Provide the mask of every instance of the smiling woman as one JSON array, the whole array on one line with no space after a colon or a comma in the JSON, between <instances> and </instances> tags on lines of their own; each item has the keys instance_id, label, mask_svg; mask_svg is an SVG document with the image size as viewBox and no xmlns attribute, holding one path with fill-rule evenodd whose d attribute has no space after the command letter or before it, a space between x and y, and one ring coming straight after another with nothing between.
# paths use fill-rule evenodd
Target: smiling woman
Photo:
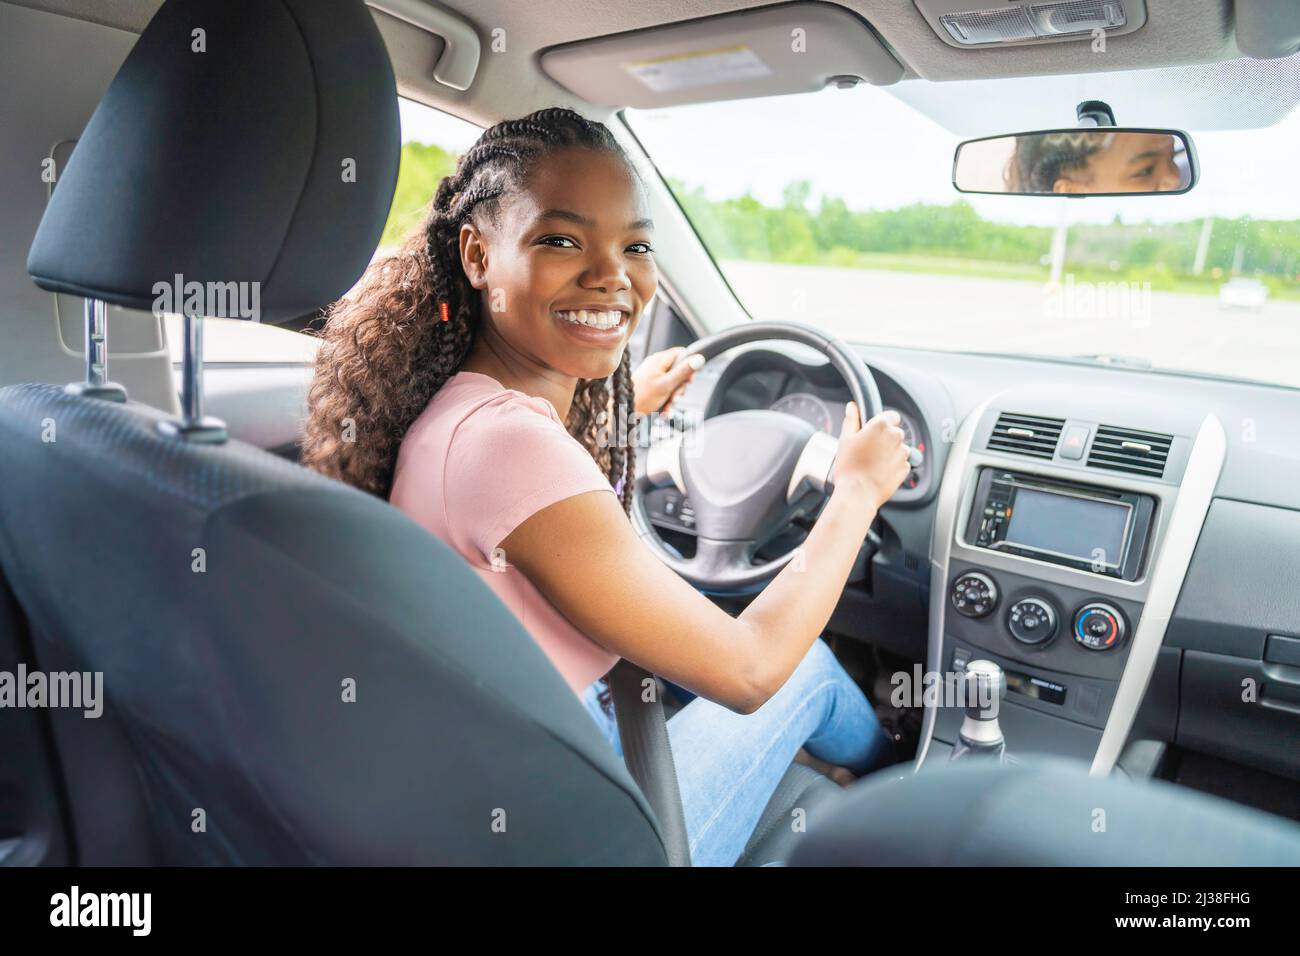
<instances>
[{"instance_id":1,"label":"smiling woman","mask_svg":"<svg viewBox=\"0 0 1300 956\"><path fill-rule=\"evenodd\" d=\"M623 435L609 427L637 407L626 346L658 284L644 184L608 129L569 110L547 109L490 127L438 185L423 226L393 255L375 261L354 294L330 309L311 393L304 463L389 500L455 549L518 617L580 699L622 658L699 695L668 721L690 859L697 864L734 864L777 785L802 746L851 778L888 759L892 744L863 693L820 638L872 519L909 470L896 415L881 415L862 427L855 407L845 415L835 466L835 489L805 543L806 561L786 568L748 609L734 618L676 575L641 542L628 519L635 485L635 429ZM591 714L619 747L607 693Z\"/></svg>"},{"instance_id":2,"label":"smiling woman","mask_svg":"<svg viewBox=\"0 0 1300 956\"><path fill-rule=\"evenodd\" d=\"M538 383L563 417L569 414L573 390L567 379L604 379L617 370L629 390L623 344L656 289L657 275L649 241L652 227L641 185L626 158L615 148L578 146L556 150L527 173L528 188L510 196L511 213L468 222L457 239L470 285L487 293L494 320L480 326L481 335L464 368L493 375L509 386L527 381L538 367L568 374L542 374ZM575 200L571 180L583 181L582 209L565 208ZM531 309L545 309L550 322L538 322ZM583 272L581 284L574 284L575 269Z\"/></svg>"},{"instance_id":3,"label":"smiling woman","mask_svg":"<svg viewBox=\"0 0 1300 956\"><path fill-rule=\"evenodd\" d=\"M632 404L631 373L622 343L633 322L612 339L574 349L578 328L552 312L592 304L571 299L579 290L566 289L557 264L572 256L573 237L559 231L553 212L564 204L538 200L561 189L579 145L593 177L593 211L615 186L623 190L622 222L635 224L646 216L630 210L640 195L627 189L630 166L599 159L622 154L607 130L568 110L546 110L492 127L458 161L454 175L441 179L424 223L394 255L375 260L353 296L336 303L324 328L303 451L303 463L383 497L390 492L400 439L440 388L460 369L496 374L509 387L530 369L560 370L540 375L538 386L615 485L629 467L630 447L597 444L598 415L608 415L614 395L624 407ZM620 308L637 318L657 284L645 227L629 232L620 226L612 239L603 218L595 280L604 283L610 270L636 276L615 292L591 289L609 307L617 294ZM543 324L536 323L531 283L553 285ZM500 218L502 203L524 203L504 221ZM354 422L357 441L344 441L344 420ZM558 162L536 163L544 155L558 154ZM625 506L630 500L630 481L624 485ZM520 188L536 179L535 191Z\"/></svg>"}]
</instances>

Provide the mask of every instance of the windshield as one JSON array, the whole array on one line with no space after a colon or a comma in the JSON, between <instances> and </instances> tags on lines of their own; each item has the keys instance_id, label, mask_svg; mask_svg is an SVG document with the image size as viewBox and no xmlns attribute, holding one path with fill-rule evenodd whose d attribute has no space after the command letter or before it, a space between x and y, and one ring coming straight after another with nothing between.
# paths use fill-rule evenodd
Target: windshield
<instances>
[{"instance_id":1,"label":"windshield","mask_svg":"<svg viewBox=\"0 0 1300 956\"><path fill-rule=\"evenodd\" d=\"M1142 115L1142 98L1115 111L1120 124L1179 127L1191 133L1199 158L1200 182L1185 195L1080 199L958 194L951 185L953 150L963 138L1070 124L1076 104L1099 82L1092 77L1050 78L1060 115L1044 112L1044 81L1017 80L935 84L923 81L647 111L626 110L624 116L666 180L743 306L754 319L803 321L855 342L934 349L1059 356L1300 386L1300 190L1295 186L1300 120L1291 86L1258 108L1232 107L1233 95L1207 106L1203 90L1189 93L1186 115L1179 117L1167 83L1159 115ZM1218 105L1223 125L1245 122L1260 128L1215 129Z\"/></svg>"}]
</instances>

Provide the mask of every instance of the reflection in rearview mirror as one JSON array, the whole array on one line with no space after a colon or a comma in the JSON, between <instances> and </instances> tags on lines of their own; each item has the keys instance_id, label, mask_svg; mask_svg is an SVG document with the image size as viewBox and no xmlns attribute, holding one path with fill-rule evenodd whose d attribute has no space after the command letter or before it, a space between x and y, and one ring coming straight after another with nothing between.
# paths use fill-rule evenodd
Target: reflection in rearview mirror
<instances>
[{"instance_id":1,"label":"reflection in rearview mirror","mask_svg":"<svg viewBox=\"0 0 1300 956\"><path fill-rule=\"evenodd\" d=\"M958 191L975 193L1090 196L1137 194L1182 193L1192 188L1197 177L1194 149L1187 134L1172 130L1124 129L1105 127L1032 132L973 140L959 144L954 160L953 183Z\"/></svg>"}]
</instances>

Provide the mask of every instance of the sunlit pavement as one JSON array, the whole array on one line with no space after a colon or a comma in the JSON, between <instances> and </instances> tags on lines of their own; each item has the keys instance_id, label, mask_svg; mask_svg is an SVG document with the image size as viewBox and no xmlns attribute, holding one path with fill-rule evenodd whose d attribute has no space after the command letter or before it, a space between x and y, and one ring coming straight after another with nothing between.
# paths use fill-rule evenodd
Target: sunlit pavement
<instances>
[{"instance_id":1,"label":"sunlit pavement","mask_svg":"<svg viewBox=\"0 0 1300 956\"><path fill-rule=\"evenodd\" d=\"M1260 312L1221 308L1216 297L1152 291L1115 285L1106 288L1065 277L1058 293L1040 282L727 260L721 263L724 273L755 319L806 321L850 341L946 350L1077 355L1103 353L1148 359L1156 366L1270 381L1300 387L1300 301L1268 302Z\"/></svg>"}]
</instances>

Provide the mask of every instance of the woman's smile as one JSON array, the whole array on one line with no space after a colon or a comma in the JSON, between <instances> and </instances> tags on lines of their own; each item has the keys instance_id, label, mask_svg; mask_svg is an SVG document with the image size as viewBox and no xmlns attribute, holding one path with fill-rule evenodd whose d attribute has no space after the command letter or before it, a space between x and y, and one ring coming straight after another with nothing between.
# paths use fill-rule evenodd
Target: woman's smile
<instances>
[{"instance_id":1,"label":"woman's smile","mask_svg":"<svg viewBox=\"0 0 1300 956\"><path fill-rule=\"evenodd\" d=\"M612 348L621 345L629 326L630 308L619 304L611 305L589 303L570 308L556 309L551 312L552 319L566 335L585 345Z\"/></svg>"}]
</instances>

